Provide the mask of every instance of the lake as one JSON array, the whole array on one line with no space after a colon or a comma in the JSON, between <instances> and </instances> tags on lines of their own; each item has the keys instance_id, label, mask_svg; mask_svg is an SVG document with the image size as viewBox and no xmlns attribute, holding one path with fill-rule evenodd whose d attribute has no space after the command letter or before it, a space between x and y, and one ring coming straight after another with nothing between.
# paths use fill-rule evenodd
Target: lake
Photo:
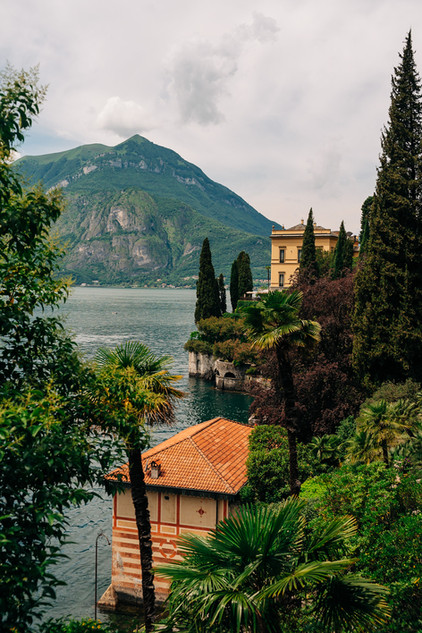
<instances>
[{"instance_id":1,"label":"lake","mask_svg":"<svg viewBox=\"0 0 422 633\"><path fill-rule=\"evenodd\" d=\"M222 416L246 423L251 399L247 395L216 391L210 382L188 377L188 355L182 347L195 327L193 316L196 298L195 291L186 289L130 289L91 287L76 287L61 310L67 329L71 331L80 349L87 359L92 359L99 347L112 347L128 340L138 340L145 344L157 355L171 355L174 360L172 372L183 376L178 385L186 394L184 399L177 403L175 426L154 429L151 444L156 444L187 427L218 416ZM55 574L68 585L58 589L56 601L48 613L48 617L59 617L69 615L73 617L94 617L94 577L95 541L99 531L103 530L111 542L111 499L98 489L99 496L85 506L73 509L68 516L70 522L68 536L71 542L62 550L68 557L55 567ZM98 596L102 595L111 581L111 548L107 546L105 539L100 539L98 551ZM107 621L107 615L102 612L100 618Z\"/></svg>"}]
</instances>

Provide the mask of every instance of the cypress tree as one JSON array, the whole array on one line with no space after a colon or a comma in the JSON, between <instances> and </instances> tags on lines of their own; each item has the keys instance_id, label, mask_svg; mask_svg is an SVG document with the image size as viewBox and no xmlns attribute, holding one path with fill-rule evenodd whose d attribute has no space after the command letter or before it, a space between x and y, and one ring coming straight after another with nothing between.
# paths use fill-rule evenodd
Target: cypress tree
<instances>
[{"instance_id":1,"label":"cypress tree","mask_svg":"<svg viewBox=\"0 0 422 633\"><path fill-rule=\"evenodd\" d=\"M356 278L355 296L353 364L359 377L369 389L386 380L403 380L409 376L420 381L422 377L422 334L421 330L422 310L422 117L421 84L414 60L411 36L409 31L400 60L392 78L391 104L389 110L389 120L382 134L380 164L377 174L376 190L370 216L370 229L365 258Z\"/></svg>"},{"instance_id":2,"label":"cypress tree","mask_svg":"<svg viewBox=\"0 0 422 633\"><path fill-rule=\"evenodd\" d=\"M373 196L369 196L364 202L361 208L361 229L359 239L360 248L359 249L359 257L362 258L365 254L369 237L370 211L374 200Z\"/></svg>"},{"instance_id":3,"label":"cypress tree","mask_svg":"<svg viewBox=\"0 0 422 633\"><path fill-rule=\"evenodd\" d=\"M195 321L197 323L201 319L207 318L211 316L221 316L218 288L218 284L215 275L209 242L208 238L205 238L203 244L200 256L199 275L197 283L197 298L195 312Z\"/></svg>"},{"instance_id":4,"label":"cypress tree","mask_svg":"<svg viewBox=\"0 0 422 633\"><path fill-rule=\"evenodd\" d=\"M343 262L345 271L346 270L351 270L353 265L353 255L354 251L353 249L354 243L352 239L347 236L346 237L346 241L345 245L344 258Z\"/></svg>"},{"instance_id":5,"label":"cypress tree","mask_svg":"<svg viewBox=\"0 0 422 633\"><path fill-rule=\"evenodd\" d=\"M333 272L332 274L333 278L338 278L343 276L343 272L347 262L347 237L343 221L342 220L340 227L339 235L336 246L334 252Z\"/></svg>"},{"instance_id":6,"label":"cypress tree","mask_svg":"<svg viewBox=\"0 0 422 633\"><path fill-rule=\"evenodd\" d=\"M239 253L237 260L238 280L238 298L242 297L249 291L253 291L253 281L251 269L250 264L250 259L248 254L244 251Z\"/></svg>"},{"instance_id":7,"label":"cypress tree","mask_svg":"<svg viewBox=\"0 0 422 633\"><path fill-rule=\"evenodd\" d=\"M238 290L238 264L237 259L232 262L230 281L230 296L233 313L236 309L239 297Z\"/></svg>"},{"instance_id":8,"label":"cypress tree","mask_svg":"<svg viewBox=\"0 0 422 633\"><path fill-rule=\"evenodd\" d=\"M221 273L218 278L218 284L219 298L220 310L221 314L227 313L226 292L223 273Z\"/></svg>"},{"instance_id":9,"label":"cypress tree","mask_svg":"<svg viewBox=\"0 0 422 633\"><path fill-rule=\"evenodd\" d=\"M316 256L316 252L314 230L314 221L312 207L309 212L307 222L304 233L303 238L301 256L299 271L302 275L305 272L314 277L319 277L319 271Z\"/></svg>"}]
</instances>

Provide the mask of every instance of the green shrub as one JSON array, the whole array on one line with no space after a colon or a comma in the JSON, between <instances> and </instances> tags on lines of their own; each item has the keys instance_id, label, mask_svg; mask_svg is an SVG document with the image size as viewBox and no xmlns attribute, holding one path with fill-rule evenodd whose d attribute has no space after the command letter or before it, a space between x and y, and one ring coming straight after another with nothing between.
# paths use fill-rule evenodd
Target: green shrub
<instances>
[{"instance_id":1,"label":"green shrub","mask_svg":"<svg viewBox=\"0 0 422 633\"><path fill-rule=\"evenodd\" d=\"M98 620L91 619L73 620L75 619L67 620L63 618L55 620L49 620L42 626L41 633L89 633L93 631L103 633L118 633L117 629L112 628Z\"/></svg>"},{"instance_id":2,"label":"green shrub","mask_svg":"<svg viewBox=\"0 0 422 633\"><path fill-rule=\"evenodd\" d=\"M287 497L290 491L289 480L289 457L287 433L285 429L279 426L271 425L259 425L254 428L250 435L249 444L250 450L247 462L248 486L244 494L250 499L266 502L277 502ZM318 463L312 456L308 446L298 442L297 449L298 455L299 477L301 482L318 473Z\"/></svg>"}]
</instances>

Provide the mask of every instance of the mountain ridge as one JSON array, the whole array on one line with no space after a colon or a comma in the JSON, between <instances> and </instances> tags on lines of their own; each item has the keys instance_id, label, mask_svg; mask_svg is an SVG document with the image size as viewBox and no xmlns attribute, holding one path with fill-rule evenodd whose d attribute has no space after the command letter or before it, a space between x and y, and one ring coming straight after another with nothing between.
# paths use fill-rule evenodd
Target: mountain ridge
<instances>
[{"instance_id":1,"label":"mountain ridge","mask_svg":"<svg viewBox=\"0 0 422 633\"><path fill-rule=\"evenodd\" d=\"M266 218L228 188L213 181L198 167L186 161L174 151L155 144L141 136L136 135L113 147L97 144L86 145L62 152L40 156L26 156L15 163L15 167L32 185L40 180L47 189L61 186L67 203L65 211L57 224L59 235L69 244L62 272L73 274L77 282L88 282L93 276L102 283L150 283L157 274L172 281L197 274L200 245L205 237L216 243L212 256L219 271L228 276L231 261L238 255L233 249L248 250L255 268L260 269L269 261L269 240L263 239L270 234L272 222Z\"/></svg>"}]
</instances>

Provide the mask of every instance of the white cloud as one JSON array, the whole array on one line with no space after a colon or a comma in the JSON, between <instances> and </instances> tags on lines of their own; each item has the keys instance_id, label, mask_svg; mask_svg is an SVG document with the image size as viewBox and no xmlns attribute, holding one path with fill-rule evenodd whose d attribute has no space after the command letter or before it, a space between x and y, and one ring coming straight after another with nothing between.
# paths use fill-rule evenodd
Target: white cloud
<instances>
[{"instance_id":1,"label":"white cloud","mask_svg":"<svg viewBox=\"0 0 422 633\"><path fill-rule=\"evenodd\" d=\"M140 105L133 101L125 101L117 96L109 98L97 117L96 123L99 128L110 131L123 138L130 136L136 133L142 133L152 129L153 124L148 115Z\"/></svg>"},{"instance_id":2,"label":"white cloud","mask_svg":"<svg viewBox=\"0 0 422 633\"><path fill-rule=\"evenodd\" d=\"M221 102L224 96L230 95L230 79L237 73L240 58L244 47L248 42L257 41L261 44L275 39L278 28L276 21L261 14L255 13L251 24L242 24L223 36L216 45L206 40L195 40L186 44L176 52L168 68L168 92L177 102L180 118L185 123L195 122L201 125L216 124L222 122L225 118L221 108Z\"/></svg>"}]
</instances>

